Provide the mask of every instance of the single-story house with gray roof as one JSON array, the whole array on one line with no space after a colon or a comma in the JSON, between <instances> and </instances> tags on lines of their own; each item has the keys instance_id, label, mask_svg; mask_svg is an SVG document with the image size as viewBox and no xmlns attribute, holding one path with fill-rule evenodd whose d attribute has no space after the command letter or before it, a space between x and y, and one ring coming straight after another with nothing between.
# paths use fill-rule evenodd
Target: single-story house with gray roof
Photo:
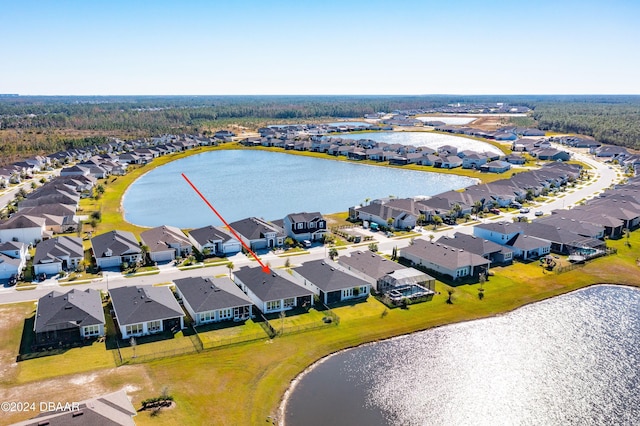
<instances>
[{"instance_id":1,"label":"single-story house with gray roof","mask_svg":"<svg viewBox=\"0 0 640 426\"><path fill-rule=\"evenodd\" d=\"M190 240L178 227L164 225L163 226L152 228L142 232L140 236L142 243L148 247L150 260L154 262L172 261L178 256L182 257L191 255L192 249L192 244Z\"/></svg>"},{"instance_id":2,"label":"single-story house with gray roof","mask_svg":"<svg viewBox=\"0 0 640 426\"><path fill-rule=\"evenodd\" d=\"M229 278L225 277L220 278L190 277L174 280L177 294L182 300L185 308L193 319L196 325L200 325L213 322L232 320L237 321L243 321L252 317L251 308L253 304L247 295L240 290Z\"/></svg>"},{"instance_id":3,"label":"single-story house with gray roof","mask_svg":"<svg viewBox=\"0 0 640 426\"><path fill-rule=\"evenodd\" d=\"M234 254L241 251L242 247L240 242L228 232L226 230L210 225L208 226L191 230L189 233L189 238L195 248L202 253L206 249L216 255L223 255Z\"/></svg>"},{"instance_id":4,"label":"single-story house with gray roof","mask_svg":"<svg viewBox=\"0 0 640 426\"><path fill-rule=\"evenodd\" d=\"M162 332L168 330L180 329L184 328L184 313L174 296L170 288L163 286L158 287L152 286L130 286L116 288L109 291L116 321L123 339Z\"/></svg>"},{"instance_id":5,"label":"single-story house with gray roof","mask_svg":"<svg viewBox=\"0 0 640 426\"><path fill-rule=\"evenodd\" d=\"M64 343L71 343L86 338L101 336L105 334L105 319L100 292L92 289L81 290L73 289L65 294L54 290L38 300L34 324L35 340L35 346L58 345Z\"/></svg>"},{"instance_id":6,"label":"single-story house with gray roof","mask_svg":"<svg viewBox=\"0 0 640 426\"><path fill-rule=\"evenodd\" d=\"M292 269L292 275L300 280L305 286L310 288L315 294L319 296L321 301L326 304L335 303L353 299L357 299L361 298L366 299L370 293L370 284L334 262L320 259L318 260L306 262L299 267Z\"/></svg>"},{"instance_id":7,"label":"single-story house with gray roof","mask_svg":"<svg viewBox=\"0 0 640 426\"><path fill-rule=\"evenodd\" d=\"M33 261L34 271L36 275L42 274L53 275L65 270L75 270L79 264L84 258L84 252L82 239L78 237L60 236L40 242L36 247L36 251Z\"/></svg>"},{"instance_id":8,"label":"single-story house with gray roof","mask_svg":"<svg viewBox=\"0 0 640 426\"><path fill-rule=\"evenodd\" d=\"M313 306L313 292L304 286L287 273L281 273L271 269L271 273L264 273L261 267L243 267L233 273L233 281L247 294L254 304L264 313L276 313L293 309L298 306L305 307L309 307Z\"/></svg>"},{"instance_id":9,"label":"single-story house with gray roof","mask_svg":"<svg viewBox=\"0 0 640 426\"><path fill-rule=\"evenodd\" d=\"M469 276L476 277L481 273L486 273L489 269L490 265L490 261L476 254L460 249L451 247L440 243L432 242L422 239L416 239L413 244L400 250L400 257L404 258L414 264L435 272L449 276L455 280L461 278Z\"/></svg>"}]
</instances>

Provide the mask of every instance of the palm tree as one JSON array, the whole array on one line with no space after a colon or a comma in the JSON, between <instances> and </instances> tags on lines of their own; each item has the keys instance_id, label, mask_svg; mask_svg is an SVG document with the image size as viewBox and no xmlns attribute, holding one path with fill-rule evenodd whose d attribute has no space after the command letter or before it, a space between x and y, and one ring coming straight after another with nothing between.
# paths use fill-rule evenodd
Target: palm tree
<instances>
[{"instance_id":1,"label":"palm tree","mask_svg":"<svg viewBox=\"0 0 640 426\"><path fill-rule=\"evenodd\" d=\"M232 262L228 262L227 265L228 270L229 268L229 277L231 280L231 274L234 267L233 263Z\"/></svg>"}]
</instances>

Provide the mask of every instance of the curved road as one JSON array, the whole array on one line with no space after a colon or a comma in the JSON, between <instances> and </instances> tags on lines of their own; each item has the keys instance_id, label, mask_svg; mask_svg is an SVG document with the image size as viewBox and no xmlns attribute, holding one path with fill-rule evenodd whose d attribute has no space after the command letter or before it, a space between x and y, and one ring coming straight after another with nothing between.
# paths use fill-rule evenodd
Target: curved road
<instances>
[{"instance_id":1,"label":"curved road","mask_svg":"<svg viewBox=\"0 0 640 426\"><path fill-rule=\"evenodd\" d=\"M568 208L586 199L592 198L597 194L624 179L621 169L617 166L611 166L595 159L589 154L575 150L573 154L573 158L590 165L594 174L591 180L577 189L560 194L565 196L555 198L545 203L531 207L531 211L526 215L529 219L534 218L534 211L541 211L546 215L557 209ZM104 277L87 284L78 284L71 287L82 290L89 288L100 290L106 290L117 287L135 285L146 285L167 283L175 279L196 276L216 276L225 274L229 272L226 266L209 267L182 271L170 265L160 266L160 273L152 275L143 275L127 278L116 272L105 272ZM51 278L42 283L38 284L36 289L30 290L18 291L14 288L0 288L0 304L30 301L36 300L53 290L64 292L70 290L70 286L60 286L55 279ZM394 247L401 248L405 247L410 243L410 238L390 239L379 233L372 233L381 252L390 253ZM314 247L309 250L309 254L290 257L291 262L297 264L311 260L326 258L328 249L324 247ZM262 260L269 263L272 267L284 266L287 258L280 257L272 253L261 255ZM456 232L473 234L473 226L458 225L444 231L437 232L437 236L446 235L451 235ZM235 268L256 263L240 253L230 258ZM339 252L341 256L353 251L366 249L366 243L357 247L351 246ZM503 220L510 220L521 214L517 211L510 213L503 213ZM434 232L429 229L422 229L422 233L425 237ZM490 219L482 219L486 222Z\"/></svg>"}]
</instances>

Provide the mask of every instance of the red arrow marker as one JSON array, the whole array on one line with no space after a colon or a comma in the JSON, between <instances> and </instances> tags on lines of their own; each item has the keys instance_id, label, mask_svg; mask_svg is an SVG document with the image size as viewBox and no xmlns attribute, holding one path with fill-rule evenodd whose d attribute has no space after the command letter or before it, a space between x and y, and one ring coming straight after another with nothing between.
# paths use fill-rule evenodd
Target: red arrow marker
<instances>
[{"instance_id":1,"label":"red arrow marker","mask_svg":"<svg viewBox=\"0 0 640 426\"><path fill-rule=\"evenodd\" d=\"M242 245L258 262L261 266L264 273L269 274L271 273L269 266L265 265L259 258L245 243L242 239L229 225L225 220L203 195L187 177L182 172L182 176L193 189L203 200L207 205L216 215L230 231Z\"/></svg>"}]
</instances>

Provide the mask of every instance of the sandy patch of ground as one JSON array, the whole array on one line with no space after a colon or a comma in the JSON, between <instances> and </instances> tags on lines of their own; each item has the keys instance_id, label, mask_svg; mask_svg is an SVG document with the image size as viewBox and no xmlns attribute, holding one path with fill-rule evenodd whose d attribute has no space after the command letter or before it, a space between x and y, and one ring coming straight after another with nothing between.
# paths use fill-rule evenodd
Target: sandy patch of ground
<instances>
[{"instance_id":1,"label":"sandy patch of ground","mask_svg":"<svg viewBox=\"0 0 640 426\"><path fill-rule=\"evenodd\" d=\"M38 409L40 402L72 403L80 401L118 390L124 389L133 400L135 407L136 402L160 392L154 386L144 365L137 365L133 366L125 366L88 373L78 374L23 384L9 387L5 386L0 387L0 401L33 402ZM12 413L3 413L2 424L11 423L30 418L40 413L36 412Z\"/></svg>"}]
</instances>

